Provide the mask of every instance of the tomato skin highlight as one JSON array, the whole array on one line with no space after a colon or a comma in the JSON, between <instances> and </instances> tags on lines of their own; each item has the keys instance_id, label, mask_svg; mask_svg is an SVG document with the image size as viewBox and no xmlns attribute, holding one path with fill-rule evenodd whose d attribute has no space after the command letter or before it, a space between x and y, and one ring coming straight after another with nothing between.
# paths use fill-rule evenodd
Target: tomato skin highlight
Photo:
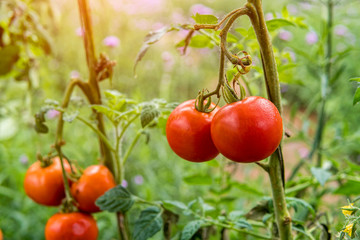
<instances>
[{"instance_id":1,"label":"tomato skin highlight","mask_svg":"<svg viewBox=\"0 0 360 240\"><path fill-rule=\"evenodd\" d=\"M218 108L209 113L198 112L195 108L195 99L184 102L176 107L167 120L166 129L166 134L168 142L171 148L177 155L186 160L193 162L205 162L214 159L219 153L214 144L211 137L210 128L212 119L218 109ZM216 106L212 103L211 108Z\"/></svg>"},{"instance_id":2,"label":"tomato skin highlight","mask_svg":"<svg viewBox=\"0 0 360 240\"><path fill-rule=\"evenodd\" d=\"M264 98L256 96L252 96L241 101L232 103L224 106L214 116L211 126L211 133L213 141L219 152L232 161L246 163L259 161L268 157L276 150L280 143L283 135L283 130L282 119L279 112L274 104L270 101Z\"/></svg>"},{"instance_id":3,"label":"tomato skin highlight","mask_svg":"<svg viewBox=\"0 0 360 240\"><path fill-rule=\"evenodd\" d=\"M70 213L58 213L52 216L48 221L45 227L45 236L46 240L92 240L96 240L98 235L98 230L96 222L91 215L77 212Z\"/></svg>"},{"instance_id":4,"label":"tomato skin highlight","mask_svg":"<svg viewBox=\"0 0 360 240\"><path fill-rule=\"evenodd\" d=\"M72 184L71 189L71 193L72 195L78 203L79 210L89 213L94 213L100 211L99 207L95 205L95 201L101 196L108 190L116 186L116 183L112 174L108 168L102 165L92 165L85 169L83 174L78 181Z\"/></svg>"},{"instance_id":5,"label":"tomato skin highlight","mask_svg":"<svg viewBox=\"0 0 360 240\"><path fill-rule=\"evenodd\" d=\"M29 168L26 173L24 181L24 189L28 197L39 204L47 206L56 206L60 205L62 200L65 196L65 193L63 180L60 159L61 158L57 157L52 159L53 162L48 166L43 168L41 165L40 161L33 163ZM69 172L71 171L69 164L68 164L64 158L64 166L66 171Z\"/></svg>"}]
</instances>

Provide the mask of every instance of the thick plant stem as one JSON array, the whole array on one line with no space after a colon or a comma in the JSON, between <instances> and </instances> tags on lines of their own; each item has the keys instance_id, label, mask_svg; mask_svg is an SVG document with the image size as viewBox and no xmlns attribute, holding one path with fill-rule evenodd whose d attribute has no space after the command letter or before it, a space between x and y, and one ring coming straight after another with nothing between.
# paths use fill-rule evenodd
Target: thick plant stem
<instances>
[{"instance_id":1,"label":"thick plant stem","mask_svg":"<svg viewBox=\"0 0 360 240\"><path fill-rule=\"evenodd\" d=\"M99 84L97 80L96 65L97 61L95 53L95 49L93 40L93 36L89 5L88 0L78 0L81 21L84 32L84 42L89 73L89 78L88 82L89 90L86 95L86 96L91 104L101 104L101 98ZM104 163L112 172L115 166L113 157L111 152L103 141L99 138L100 149ZM97 126L99 130L106 136L103 117L101 114L97 113L96 115L97 121Z\"/></svg>"},{"instance_id":2,"label":"thick plant stem","mask_svg":"<svg viewBox=\"0 0 360 240\"><path fill-rule=\"evenodd\" d=\"M117 212L117 218L120 235L120 239L123 240L129 240L128 234L127 231L127 222L125 214L121 212Z\"/></svg>"},{"instance_id":3,"label":"thick plant stem","mask_svg":"<svg viewBox=\"0 0 360 240\"><path fill-rule=\"evenodd\" d=\"M270 36L268 32L261 3L261 0L249 0L246 6L249 10L248 14L250 18L256 34L258 42L259 42L264 74L269 99L273 102L278 109L280 113L282 112L281 101L280 87L277 69L271 42ZM270 157L269 164L269 177L270 179L273 197L274 210L280 237L281 240L292 240L291 225L291 218L287 209L283 181L283 175L284 167L281 149L280 145L276 152Z\"/></svg>"},{"instance_id":4,"label":"thick plant stem","mask_svg":"<svg viewBox=\"0 0 360 240\"><path fill-rule=\"evenodd\" d=\"M91 21L90 9L88 0L78 0L81 21L84 32L84 42L89 73L89 79L87 83L89 87L89 91L85 94L91 104L97 105L101 105L101 97L99 83L97 80L97 76L96 67L97 61L95 52L95 48L93 38L92 26ZM110 148L105 144L103 140L99 136L99 142L101 154L105 164L115 176L118 172L116 160L113 156ZM126 218L123 213L117 213L118 228L119 230L121 240L129 240L128 233L126 222ZM96 113L97 125L98 130L106 137L105 127L103 118L102 114L98 113L94 111ZM118 182L119 185L122 182Z\"/></svg>"},{"instance_id":5,"label":"thick plant stem","mask_svg":"<svg viewBox=\"0 0 360 240\"><path fill-rule=\"evenodd\" d=\"M322 96L322 100L319 120L318 127L319 134L318 138L318 144L317 149L321 149L322 144L323 128L324 130L325 120L325 107L327 100L327 92L328 84L331 78L331 70L332 66L331 62L332 48L332 38L333 16L333 11L334 5L333 0L328 0L327 3L328 16L327 29L327 50L326 57L325 76L324 80L322 80L321 88ZM318 151L317 167L321 167L322 165L322 155Z\"/></svg>"}]
</instances>

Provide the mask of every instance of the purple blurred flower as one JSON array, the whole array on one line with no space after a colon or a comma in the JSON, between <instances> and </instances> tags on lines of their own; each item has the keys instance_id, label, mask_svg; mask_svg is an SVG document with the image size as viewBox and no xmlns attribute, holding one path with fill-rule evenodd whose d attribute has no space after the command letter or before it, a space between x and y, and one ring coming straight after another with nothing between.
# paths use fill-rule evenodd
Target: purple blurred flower
<instances>
[{"instance_id":1,"label":"purple blurred flower","mask_svg":"<svg viewBox=\"0 0 360 240\"><path fill-rule=\"evenodd\" d=\"M144 19L135 19L134 22L134 26L139 29L141 30L145 30L148 31L150 27L150 24L148 20Z\"/></svg>"},{"instance_id":2,"label":"purple blurred flower","mask_svg":"<svg viewBox=\"0 0 360 240\"><path fill-rule=\"evenodd\" d=\"M289 4L287 7L287 9L290 14L294 15L298 14L299 11L298 10L297 6L293 4Z\"/></svg>"},{"instance_id":3,"label":"purple blurred flower","mask_svg":"<svg viewBox=\"0 0 360 240\"><path fill-rule=\"evenodd\" d=\"M305 10L311 10L312 8L312 4L309 2L300 2L300 7Z\"/></svg>"},{"instance_id":4,"label":"purple blurred flower","mask_svg":"<svg viewBox=\"0 0 360 240\"><path fill-rule=\"evenodd\" d=\"M346 26L342 25L337 25L334 27L334 31L335 35L340 36L342 37L347 35L348 33L348 28Z\"/></svg>"},{"instance_id":5,"label":"purple blurred flower","mask_svg":"<svg viewBox=\"0 0 360 240\"><path fill-rule=\"evenodd\" d=\"M284 51L284 55L285 53L283 60L282 58L282 63L286 64L290 62L295 62L296 60L296 55L291 48L285 48Z\"/></svg>"},{"instance_id":6,"label":"purple blurred flower","mask_svg":"<svg viewBox=\"0 0 360 240\"><path fill-rule=\"evenodd\" d=\"M118 46L120 44L120 40L115 36L110 36L106 37L103 41L103 44L108 47L114 48Z\"/></svg>"},{"instance_id":7,"label":"purple blurred flower","mask_svg":"<svg viewBox=\"0 0 360 240\"><path fill-rule=\"evenodd\" d=\"M127 2L123 4L122 8L129 14L131 15L149 13L153 13L161 11L165 5L163 1L164 0L138 0L136 1L127 1ZM120 0L116 0L118 1Z\"/></svg>"},{"instance_id":8,"label":"purple blurred flower","mask_svg":"<svg viewBox=\"0 0 360 240\"><path fill-rule=\"evenodd\" d=\"M280 83L280 87L281 93L284 93L288 91L289 87L289 85L285 83Z\"/></svg>"},{"instance_id":9,"label":"purple blurred flower","mask_svg":"<svg viewBox=\"0 0 360 240\"><path fill-rule=\"evenodd\" d=\"M186 22L186 19L181 9L176 9L172 14L172 16L171 17L173 22L176 23L182 23Z\"/></svg>"},{"instance_id":10,"label":"purple blurred flower","mask_svg":"<svg viewBox=\"0 0 360 240\"><path fill-rule=\"evenodd\" d=\"M52 109L48 111L47 111L46 115L48 119L53 119L59 116L60 112L56 110Z\"/></svg>"},{"instance_id":11,"label":"purple blurred flower","mask_svg":"<svg viewBox=\"0 0 360 240\"><path fill-rule=\"evenodd\" d=\"M128 182L126 180L122 180L121 186L125 188L128 186Z\"/></svg>"},{"instance_id":12,"label":"purple blurred flower","mask_svg":"<svg viewBox=\"0 0 360 240\"><path fill-rule=\"evenodd\" d=\"M274 17L273 13L266 13L265 16L265 20L268 21L274 19Z\"/></svg>"},{"instance_id":13,"label":"purple blurred flower","mask_svg":"<svg viewBox=\"0 0 360 240\"><path fill-rule=\"evenodd\" d=\"M164 62L164 65L165 71L169 72L173 67L175 60L174 62L174 58L173 55L169 52L166 51L162 53L162 58Z\"/></svg>"},{"instance_id":14,"label":"purple blurred flower","mask_svg":"<svg viewBox=\"0 0 360 240\"><path fill-rule=\"evenodd\" d=\"M76 30L76 35L80 37L83 37L84 35L84 31L82 27L78 27Z\"/></svg>"},{"instance_id":15,"label":"purple blurred flower","mask_svg":"<svg viewBox=\"0 0 360 240\"><path fill-rule=\"evenodd\" d=\"M296 60L296 55L293 51L289 51L289 54L292 61L295 62Z\"/></svg>"},{"instance_id":16,"label":"purple blurred flower","mask_svg":"<svg viewBox=\"0 0 360 240\"><path fill-rule=\"evenodd\" d=\"M160 22L157 22L153 24L152 27L153 31L156 31L162 29L160 28L164 28L165 25L164 24Z\"/></svg>"},{"instance_id":17,"label":"purple blurred flower","mask_svg":"<svg viewBox=\"0 0 360 240\"><path fill-rule=\"evenodd\" d=\"M306 36L306 40L307 44L312 45L318 42L318 36L316 32L312 31L311 31L307 33Z\"/></svg>"},{"instance_id":18,"label":"purple blurred flower","mask_svg":"<svg viewBox=\"0 0 360 240\"><path fill-rule=\"evenodd\" d=\"M70 72L70 78L73 79L79 79L80 77L80 73L78 71L74 70Z\"/></svg>"},{"instance_id":19,"label":"purple blurred flower","mask_svg":"<svg viewBox=\"0 0 360 240\"><path fill-rule=\"evenodd\" d=\"M291 40L293 36L292 33L286 30L280 30L278 36L280 37L278 38L284 41L289 41Z\"/></svg>"},{"instance_id":20,"label":"purple blurred flower","mask_svg":"<svg viewBox=\"0 0 360 240\"><path fill-rule=\"evenodd\" d=\"M196 15L196 13L203 15L211 15L213 14L213 10L211 8L204 6L206 5L200 4L196 4L192 6L190 10L193 15Z\"/></svg>"},{"instance_id":21,"label":"purple blurred flower","mask_svg":"<svg viewBox=\"0 0 360 240\"><path fill-rule=\"evenodd\" d=\"M302 158L306 158L308 156L309 152L309 151L306 147L302 147L298 149L299 156Z\"/></svg>"},{"instance_id":22,"label":"purple blurred flower","mask_svg":"<svg viewBox=\"0 0 360 240\"><path fill-rule=\"evenodd\" d=\"M142 185L144 181L143 177L140 175L136 175L134 178L134 183L138 185Z\"/></svg>"},{"instance_id":23,"label":"purple blurred flower","mask_svg":"<svg viewBox=\"0 0 360 240\"><path fill-rule=\"evenodd\" d=\"M29 161L28 157L26 156L28 155L22 154L19 158L19 162L24 165L27 165Z\"/></svg>"}]
</instances>

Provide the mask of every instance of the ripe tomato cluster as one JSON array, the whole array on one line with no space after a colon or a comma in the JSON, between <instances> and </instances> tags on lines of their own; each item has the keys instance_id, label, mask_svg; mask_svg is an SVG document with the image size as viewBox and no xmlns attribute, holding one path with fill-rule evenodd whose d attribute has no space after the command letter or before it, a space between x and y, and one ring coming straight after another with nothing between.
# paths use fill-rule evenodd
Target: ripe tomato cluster
<instances>
[{"instance_id":1,"label":"ripe tomato cluster","mask_svg":"<svg viewBox=\"0 0 360 240\"><path fill-rule=\"evenodd\" d=\"M264 98L256 96L251 96L240 101L228 104L221 108L216 108L210 113L199 112L195 107L195 100L189 100L179 105L169 116L166 127L166 132L168 143L174 152L181 157L189 161L196 162L202 162L210 160L214 158L220 153L232 161L246 163L259 161L264 159L271 155L277 148L281 141L283 133L282 119L279 112L274 104L270 101Z\"/></svg>"},{"instance_id":2,"label":"ripe tomato cluster","mask_svg":"<svg viewBox=\"0 0 360 240\"><path fill-rule=\"evenodd\" d=\"M95 204L96 199L101 196L108 190L116 186L116 183L112 174L105 166L99 165L94 165L86 168L78 180L73 182L69 181L71 188L71 194L76 202L76 206L80 212L61 212L54 215L48 220L45 229L45 236L47 240L73 239L76 240L96 240L98 235L98 230L96 222L91 214L101 211ZM24 188L26 193L31 199L40 204L47 206L59 206L63 201L65 197L65 191L60 158L54 157L47 166L43 166L39 160L30 166L26 173L24 181ZM64 159L64 167L66 172L70 173L71 169L69 164Z\"/></svg>"}]
</instances>

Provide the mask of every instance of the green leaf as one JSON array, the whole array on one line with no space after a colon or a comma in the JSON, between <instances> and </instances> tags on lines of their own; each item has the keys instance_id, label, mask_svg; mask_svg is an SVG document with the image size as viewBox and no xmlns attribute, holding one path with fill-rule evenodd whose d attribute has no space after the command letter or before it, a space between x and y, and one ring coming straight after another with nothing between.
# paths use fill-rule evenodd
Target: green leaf
<instances>
[{"instance_id":1,"label":"green leaf","mask_svg":"<svg viewBox=\"0 0 360 240\"><path fill-rule=\"evenodd\" d=\"M103 195L97 199L95 204L102 210L105 210L111 212L125 212L129 210L133 205L135 201L133 197L129 191L125 188L120 185L117 186L109 190Z\"/></svg>"},{"instance_id":2,"label":"green leaf","mask_svg":"<svg viewBox=\"0 0 360 240\"><path fill-rule=\"evenodd\" d=\"M9 73L12 69L12 68L18 60L19 59L20 49L18 46L13 45L9 45L0 49L0 76Z\"/></svg>"},{"instance_id":3,"label":"green leaf","mask_svg":"<svg viewBox=\"0 0 360 240\"><path fill-rule=\"evenodd\" d=\"M203 15L196 13L196 15L191 17L195 20L195 22L198 24L217 24L218 22L218 18L216 16L210 15Z\"/></svg>"},{"instance_id":4,"label":"green leaf","mask_svg":"<svg viewBox=\"0 0 360 240\"><path fill-rule=\"evenodd\" d=\"M216 209L212 206L204 202L204 200L200 197L198 197L197 202L198 202L203 213L207 212L208 211L212 211Z\"/></svg>"},{"instance_id":5,"label":"green leaf","mask_svg":"<svg viewBox=\"0 0 360 240\"><path fill-rule=\"evenodd\" d=\"M360 83L360 77L356 77L354 78L350 78L349 81L353 81L358 82Z\"/></svg>"},{"instance_id":6,"label":"green leaf","mask_svg":"<svg viewBox=\"0 0 360 240\"><path fill-rule=\"evenodd\" d=\"M298 209L298 207L299 205L306 208L315 216L315 211L313 207L310 204L303 200L298 198L292 197L286 197L286 199L288 203L288 205L294 208L296 212Z\"/></svg>"},{"instance_id":7,"label":"green leaf","mask_svg":"<svg viewBox=\"0 0 360 240\"><path fill-rule=\"evenodd\" d=\"M153 31L147 34L145 37L143 44L136 57L136 58L133 70L134 74L136 73L136 69L137 65L142 59L145 55L147 51L151 45L157 42L167 33L175 30L179 30L179 28L171 26L167 26L155 31Z\"/></svg>"},{"instance_id":8,"label":"green leaf","mask_svg":"<svg viewBox=\"0 0 360 240\"><path fill-rule=\"evenodd\" d=\"M63 116L63 120L66 122L71 122L79 115L79 111L75 111L71 113L69 113L65 112Z\"/></svg>"},{"instance_id":9,"label":"green leaf","mask_svg":"<svg viewBox=\"0 0 360 240\"><path fill-rule=\"evenodd\" d=\"M238 219L244 216L245 215L243 211L236 210L234 211L233 211L228 214L228 218L233 221Z\"/></svg>"},{"instance_id":10,"label":"green leaf","mask_svg":"<svg viewBox=\"0 0 360 240\"><path fill-rule=\"evenodd\" d=\"M134 237L133 235L134 240L145 240L151 237L161 230L161 229L163 225L163 220L161 216L162 212L158 207L152 206L142 211L139 218L136 220L134 228Z\"/></svg>"},{"instance_id":11,"label":"green leaf","mask_svg":"<svg viewBox=\"0 0 360 240\"><path fill-rule=\"evenodd\" d=\"M360 87L358 87L355 93L353 101L353 105L356 105L360 100Z\"/></svg>"},{"instance_id":12,"label":"green leaf","mask_svg":"<svg viewBox=\"0 0 360 240\"><path fill-rule=\"evenodd\" d=\"M159 116L160 116L161 113L156 105L151 103L148 103L142 107L140 118L141 124L143 128L149 124Z\"/></svg>"},{"instance_id":13,"label":"green leaf","mask_svg":"<svg viewBox=\"0 0 360 240\"><path fill-rule=\"evenodd\" d=\"M197 35L193 36L190 42L189 46L195 48L204 48L211 47L214 45L211 43L211 39L209 37L202 35Z\"/></svg>"},{"instance_id":14,"label":"green leaf","mask_svg":"<svg viewBox=\"0 0 360 240\"><path fill-rule=\"evenodd\" d=\"M282 17L285 18L289 18L289 13L286 6L284 6L281 12Z\"/></svg>"},{"instance_id":15,"label":"green leaf","mask_svg":"<svg viewBox=\"0 0 360 240\"><path fill-rule=\"evenodd\" d=\"M326 170L325 169L312 167L311 170L311 172L313 175L317 180L320 184L322 186L324 186L326 182L332 175L332 173Z\"/></svg>"},{"instance_id":16,"label":"green leaf","mask_svg":"<svg viewBox=\"0 0 360 240\"><path fill-rule=\"evenodd\" d=\"M178 213L180 209L181 210L183 211L188 209L188 207L183 203L178 201L168 200L163 200L162 203L164 208L172 212Z\"/></svg>"},{"instance_id":17,"label":"green leaf","mask_svg":"<svg viewBox=\"0 0 360 240\"><path fill-rule=\"evenodd\" d=\"M188 223L187 224L184 228L182 232L180 240L187 240L191 239L194 234L199 230L204 222L201 220L195 220Z\"/></svg>"},{"instance_id":18,"label":"green leaf","mask_svg":"<svg viewBox=\"0 0 360 240\"><path fill-rule=\"evenodd\" d=\"M262 196L265 195L256 188L256 187L248 185L249 184L237 182L232 182L231 184L235 187L236 187L241 191L246 192L246 193L258 196Z\"/></svg>"},{"instance_id":19,"label":"green leaf","mask_svg":"<svg viewBox=\"0 0 360 240\"><path fill-rule=\"evenodd\" d=\"M45 99L44 103L49 106L56 107L60 106L59 102L55 100L51 99Z\"/></svg>"},{"instance_id":20,"label":"green leaf","mask_svg":"<svg viewBox=\"0 0 360 240\"><path fill-rule=\"evenodd\" d=\"M343 240L345 236L345 232L341 232L340 235L339 240Z\"/></svg>"},{"instance_id":21,"label":"green leaf","mask_svg":"<svg viewBox=\"0 0 360 240\"><path fill-rule=\"evenodd\" d=\"M307 235L308 234L305 229L304 226L303 226L299 224L295 224L297 225L293 224L292 227L292 229L297 230L295 231L305 234L303 235Z\"/></svg>"},{"instance_id":22,"label":"green leaf","mask_svg":"<svg viewBox=\"0 0 360 240\"><path fill-rule=\"evenodd\" d=\"M262 222L265 224L267 224L265 223L275 215L272 213L267 213L269 214L265 214L262 219Z\"/></svg>"},{"instance_id":23,"label":"green leaf","mask_svg":"<svg viewBox=\"0 0 360 240\"><path fill-rule=\"evenodd\" d=\"M196 185L211 185L212 183L212 178L210 176L206 175L200 176L202 175L191 175L183 178L183 179L187 184Z\"/></svg>"},{"instance_id":24,"label":"green leaf","mask_svg":"<svg viewBox=\"0 0 360 240\"><path fill-rule=\"evenodd\" d=\"M256 37L255 31L254 31L253 27L250 27L248 30L248 32L246 38L247 39L255 39Z\"/></svg>"},{"instance_id":25,"label":"green leaf","mask_svg":"<svg viewBox=\"0 0 360 240\"><path fill-rule=\"evenodd\" d=\"M227 36L227 42L233 43L237 43L239 41L237 37L234 35L230 33L228 33Z\"/></svg>"},{"instance_id":26,"label":"green leaf","mask_svg":"<svg viewBox=\"0 0 360 240\"><path fill-rule=\"evenodd\" d=\"M360 193L360 182L358 181L348 180L348 181L340 186L339 187L339 188L334 191L334 194L338 194L348 196L355 195L359 195Z\"/></svg>"},{"instance_id":27,"label":"green leaf","mask_svg":"<svg viewBox=\"0 0 360 240\"><path fill-rule=\"evenodd\" d=\"M262 219L264 215L270 213L272 210L272 199L268 198L264 198L264 199L257 203L257 205L252 208L245 216L247 219L260 220Z\"/></svg>"},{"instance_id":28,"label":"green leaf","mask_svg":"<svg viewBox=\"0 0 360 240\"><path fill-rule=\"evenodd\" d=\"M243 37L247 37L248 33L248 30L244 28L236 28L235 31L236 31L242 35Z\"/></svg>"},{"instance_id":29,"label":"green leaf","mask_svg":"<svg viewBox=\"0 0 360 240\"><path fill-rule=\"evenodd\" d=\"M245 219L240 219L235 222L236 227L240 228L244 228L249 230L253 230L252 229L251 223L250 225Z\"/></svg>"},{"instance_id":30,"label":"green leaf","mask_svg":"<svg viewBox=\"0 0 360 240\"><path fill-rule=\"evenodd\" d=\"M283 27L288 26L296 26L295 24L288 20L284 19L272 19L267 21L266 20L266 24L269 31L271 32Z\"/></svg>"}]
</instances>

